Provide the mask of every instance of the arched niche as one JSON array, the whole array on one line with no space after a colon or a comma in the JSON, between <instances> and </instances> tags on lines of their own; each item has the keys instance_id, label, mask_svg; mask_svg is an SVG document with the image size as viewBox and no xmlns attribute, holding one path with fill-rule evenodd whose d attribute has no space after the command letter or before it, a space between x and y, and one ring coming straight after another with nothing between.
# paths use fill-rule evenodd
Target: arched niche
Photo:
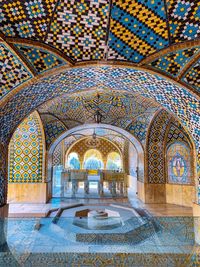
<instances>
[{"instance_id":1,"label":"arched niche","mask_svg":"<svg viewBox=\"0 0 200 267\"><path fill-rule=\"evenodd\" d=\"M194 165L193 161L194 159L192 151L192 147L188 143L177 141L168 145L166 149L166 160L165 164L166 176L166 202L171 204L175 204L183 206L187 206L191 207L195 201L195 192L194 169Z\"/></svg>"},{"instance_id":2,"label":"arched niche","mask_svg":"<svg viewBox=\"0 0 200 267\"><path fill-rule=\"evenodd\" d=\"M9 175L8 180L8 202L16 203L20 202L37 203L43 202L42 203L46 202L45 198L45 194L43 194L41 190L45 188L44 180L45 172L45 141L44 132L41 120L39 114L35 111L26 118L23 121L17 128L13 134L9 144L8 163L8 171Z\"/></svg>"},{"instance_id":3,"label":"arched niche","mask_svg":"<svg viewBox=\"0 0 200 267\"><path fill-rule=\"evenodd\" d=\"M80 163L79 154L76 152L70 152L67 157L66 163L65 164L66 168L75 169L80 169L81 167Z\"/></svg>"},{"instance_id":4,"label":"arched niche","mask_svg":"<svg viewBox=\"0 0 200 267\"><path fill-rule=\"evenodd\" d=\"M105 168L103 160L103 158L102 154L100 150L95 148L91 148L86 151L84 155L83 166L84 169L94 170L103 169Z\"/></svg>"},{"instance_id":5,"label":"arched niche","mask_svg":"<svg viewBox=\"0 0 200 267\"><path fill-rule=\"evenodd\" d=\"M115 152L110 152L107 156L106 169L109 170L119 170L123 168L123 164L122 159L119 153Z\"/></svg>"},{"instance_id":6,"label":"arched niche","mask_svg":"<svg viewBox=\"0 0 200 267\"><path fill-rule=\"evenodd\" d=\"M190 147L186 144L182 142L174 142L168 146L166 155L167 171L167 182L173 184L193 184L193 173L192 162L191 151Z\"/></svg>"}]
</instances>

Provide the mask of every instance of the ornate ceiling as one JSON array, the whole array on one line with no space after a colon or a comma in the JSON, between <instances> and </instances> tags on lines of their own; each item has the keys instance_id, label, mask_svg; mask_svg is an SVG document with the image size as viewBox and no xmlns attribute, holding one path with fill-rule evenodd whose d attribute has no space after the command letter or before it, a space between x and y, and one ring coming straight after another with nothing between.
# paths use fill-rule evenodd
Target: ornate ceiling
<instances>
[{"instance_id":1,"label":"ornate ceiling","mask_svg":"<svg viewBox=\"0 0 200 267\"><path fill-rule=\"evenodd\" d=\"M106 0L31 0L26 1L20 0L7 0L0 3L0 43L1 61L0 65L2 69L0 76L1 80L0 97L5 96L19 85L32 80L41 75L46 75L49 71L62 67L73 66L82 61L130 62L136 66L155 71L173 79L186 86L198 94L200 90L199 80L200 76L199 60L200 56L200 5L198 0L116 0L112 1Z\"/></svg>"},{"instance_id":2,"label":"ornate ceiling","mask_svg":"<svg viewBox=\"0 0 200 267\"><path fill-rule=\"evenodd\" d=\"M200 146L199 114L200 72L200 2L195 0L115 0L111 1L105 0L31 0L26 1L18 0L6 0L1 2L0 7L0 104L0 142L7 143L17 125L38 106L49 99L68 93L89 89L93 87L101 88L102 86L108 89L139 93L146 97L152 98L179 118L192 134L197 146ZM82 66L92 61L98 66ZM99 66L100 63L107 66Z\"/></svg>"},{"instance_id":3,"label":"ornate ceiling","mask_svg":"<svg viewBox=\"0 0 200 267\"><path fill-rule=\"evenodd\" d=\"M49 114L62 121L66 128L72 128L78 124L89 123L95 123L94 116L95 112L99 110L103 116L102 123L110 124L118 127L126 128L139 117L143 115L147 117L151 116L158 110L160 106L156 102L142 96L136 93L135 94L131 94L114 91L101 90L97 92L93 91L85 93L81 93L70 96L68 94L64 94L45 103L38 108L39 113L42 114L42 118L47 117L45 118L49 119ZM97 94L100 98L98 100ZM67 124L69 120L70 125ZM74 121L74 124L70 123Z\"/></svg>"},{"instance_id":4,"label":"ornate ceiling","mask_svg":"<svg viewBox=\"0 0 200 267\"><path fill-rule=\"evenodd\" d=\"M125 92L128 94L139 95L152 101L155 101L177 116L181 121L190 131L198 147L200 138L199 131L199 99L185 89L163 78L138 69L123 67L102 66L84 67L67 70L61 72L39 80L33 84L23 88L10 99L3 104L1 110L0 123L2 126L0 129L0 138L2 143L7 143L15 128L21 121L25 117L36 108L43 103L49 100L67 93L70 95L79 92L88 92L91 90L100 90L104 89L108 92L113 90L117 92Z\"/></svg>"},{"instance_id":5,"label":"ornate ceiling","mask_svg":"<svg viewBox=\"0 0 200 267\"><path fill-rule=\"evenodd\" d=\"M86 123L95 123L94 116L95 112L99 110L103 116L102 123L108 124L126 129L139 136L140 141L144 141L147 127L155 113L160 107L157 103L136 93L135 94L131 94L114 91L101 90L97 93L94 91L83 93L75 94L71 96L64 94L47 102L39 107L38 110L41 116L44 125L45 131L49 137L55 132L55 137L59 133L79 125ZM62 123L62 127L58 125L58 121ZM61 130L64 125L65 129Z\"/></svg>"}]
</instances>

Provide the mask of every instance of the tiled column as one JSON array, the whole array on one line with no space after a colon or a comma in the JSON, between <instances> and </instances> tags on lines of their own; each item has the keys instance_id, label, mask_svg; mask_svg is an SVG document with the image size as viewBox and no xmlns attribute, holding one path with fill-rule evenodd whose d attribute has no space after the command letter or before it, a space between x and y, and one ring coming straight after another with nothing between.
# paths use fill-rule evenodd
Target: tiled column
<instances>
[{"instance_id":1,"label":"tiled column","mask_svg":"<svg viewBox=\"0 0 200 267\"><path fill-rule=\"evenodd\" d=\"M8 161L7 163L8 155L8 146L4 145L0 143L0 251L5 251L7 248L7 243L6 239L7 231L7 220L4 219L7 217L8 217L8 204L6 204L7 200L7 183L8 171L7 173L8 167Z\"/></svg>"},{"instance_id":2,"label":"tiled column","mask_svg":"<svg viewBox=\"0 0 200 267\"><path fill-rule=\"evenodd\" d=\"M6 204L0 207L0 251L6 251L7 247L7 242L6 238L7 234L7 220L4 219L7 217L8 217L8 204Z\"/></svg>"},{"instance_id":3,"label":"tiled column","mask_svg":"<svg viewBox=\"0 0 200 267\"><path fill-rule=\"evenodd\" d=\"M2 144L0 144L0 207L4 206L6 204L7 200L7 180L8 172L7 174L8 165L7 161L8 155L8 151L7 147ZM5 213L0 213L1 214L3 215Z\"/></svg>"}]
</instances>

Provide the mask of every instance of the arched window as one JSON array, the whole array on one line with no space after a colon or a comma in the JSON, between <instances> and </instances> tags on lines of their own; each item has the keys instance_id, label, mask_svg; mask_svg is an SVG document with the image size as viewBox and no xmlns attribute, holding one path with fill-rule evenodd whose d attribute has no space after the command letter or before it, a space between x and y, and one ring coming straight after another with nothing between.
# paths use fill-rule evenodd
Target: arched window
<instances>
[{"instance_id":1,"label":"arched window","mask_svg":"<svg viewBox=\"0 0 200 267\"><path fill-rule=\"evenodd\" d=\"M177 142L178 143L171 144L168 149L167 152L167 160L168 178L168 182L171 183L186 184L191 183L192 170L191 165L191 156L190 149L187 145L183 143Z\"/></svg>"},{"instance_id":2,"label":"arched window","mask_svg":"<svg viewBox=\"0 0 200 267\"><path fill-rule=\"evenodd\" d=\"M87 169L94 170L103 169L104 166L103 165L102 156L100 152L98 150L94 149L92 149L88 150L85 154L84 159L84 168Z\"/></svg>"},{"instance_id":3,"label":"arched window","mask_svg":"<svg viewBox=\"0 0 200 267\"><path fill-rule=\"evenodd\" d=\"M115 152L112 152L108 154L107 160L106 169L111 170L120 170L122 169L122 165L121 156L120 157L119 153Z\"/></svg>"},{"instance_id":4,"label":"arched window","mask_svg":"<svg viewBox=\"0 0 200 267\"><path fill-rule=\"evenodd\" d=\"M78 154L75 152L71 152L68 156L67 165L69 168L74 169L80 169L80 163Z\"/></svg>"}]
</instances>

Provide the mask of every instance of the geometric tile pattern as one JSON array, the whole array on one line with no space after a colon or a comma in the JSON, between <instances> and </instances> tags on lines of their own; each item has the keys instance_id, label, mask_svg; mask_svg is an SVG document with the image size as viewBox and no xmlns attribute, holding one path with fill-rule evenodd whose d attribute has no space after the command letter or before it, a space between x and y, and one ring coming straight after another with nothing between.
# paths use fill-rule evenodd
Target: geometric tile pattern
<instances>
[{"instance_id":1,"label":"geometric tile pattern","mask_svg":"<svg viewBox=\"0 0 200 267\"><path fill-rule=\"evenodd\" d=\"M89 267L96 266L100 267L105 266L120 266L133 267L146 266L150 267L156 266L160 266L164 267L169 266L198 266L200 262L199 249L192 246L188 252L183 252L182 254L177 252L171 253L159 253L156 251L153 253L141 253L142 249L137 248L139 252L129 253L113 252L113 250L110 252L99 252L91 253L87 252L83 253L65 252L46 252L30 253L29 257L25 258L23 261L24 266L55 266L55 262L60 262L59 266L74 266ZM3 266L17 266L17 261L11 252L5 252L0 254L0 263ZM157 248L158 247L157 243L153 244L152 246ZM173 233L175 229L171 228L169 232ZM182 251L186 247L181 247ZM174 222L174 216L171 221ZM193 247L196 250L192 251ZM169 216L167 220L171 219ZM140 238L141 233L138 234ZM185 236L187 233L185 231ZM140 265L137 263L140 262Z\"/></svg>"},{"instance_id":2,"label":"geometric tile pattern","mask_svg":"<svg viewBox=\"0 0 200 267\"><path fill-rule=\"evenodd\" d=\"M126 129L129 132L138 138L143 145L145 145L146 139L147 130L151 120L153 116L152 115L151 113L149 116L146 114L140 116L129 125Z\"/></svg>"},{"instance_id":3,"label":"geometric tile pattern","mask_svg":"<svg viewBox=\"0 0 200 267\"><path fill-rule=\"evenodd\" d=\"M41 106L38 109L40 113L51 113L62 121L76 121L81 124L85 122L86 123L94 122L94 114L99 107L103 116L102 123L112 124L122 128L126 128L129 123L131 122L131 118L137 117L142 114L147 114L145 113L152 114L158 109L159 105L151 100L147 101L144 101L144 97L138 95L134 97L129 94L117 92L109 90L110 91L104 90L106 91L99 91L99 101L97 98L97 92L89 92L80 94L77 96L70 96L67 94L60 97L55 98Z\"/></svg>"},{"instance_id":4,"label":"geometric tile pattern","mask_svg":"<svg viewBox=\"0 0 200 267\"><path fill-rule=\"evenodd\" d=\"M0 22L1 20L0 29L6 36L8 36L37 39L44 39L47 31L50 20L50 16L52 15L54 7L55 7L56 0L35 0L27 1L11 0L7 0L2 2L0 13L1 15Z\"/></svg>"},{"instance_id":5,"label":"geometric tile pattern","mask_svg":"<svg viewBox=\"0 0 200 267\"><path fill-rule=\"evenodd\" d=\"M187 72L182 79L182 81L186 82L187 83L195 89L198 91L196 92L200 92L200 60L198 60Z\"/></svg>"},{"instance_id":6,"label":"geometric tile pattern","mask_svg":"<svg viewBox=\"0 0 200 267\"><path fill-rule=\"evenodd\" d=\"M165 79L144 71L137 70L130 68L111 67L107 66L105 67L98 67L76 68L42 79L35 84L27 87L16 94L14 98L9 101L2 107L1 112L0 123L2 127L0 130L0 136L1 142L6 143L14 128L19 124L21 119L45 101L46 101L63 93L71 92L70 93L88 89L92 87L98 89L100 80L105 88L113 88L119 91L125 90L130 93L136 93L140 92L141 95L153 101L155 100L177 116L192 134L197 146L200 144L199 119L199 115L198 111L200 102L196 98L185 89L170 82ZM29 105L21 106L22 101L24 103L29 103Z\"/></svg>"},{"instance_id":7,"label":"geometric tile pattern","mask_svg":"<svg viewBox=\"0 0 200 267\"><path fill-rule=\"evenodd\" d=\"M112 7L111 14L109 41L108 45L111 49L108 53L108 59L116 59L123 57L127 60L135 62L139 62L145 57L163 48L168 45L168 34L165 9L164 5L164 1L160 0L149 1L141 0L115 0ZM116 52L118 55L116 58Z\"/></svg>"},{"instance_id":8,"label":"geometric tile pattern","mask_svg":"<svg viewBox=\"0 0 200 267\"><path fill-rule=\"evenodd\" d=\"M199 1L189 0L169 0L167 1L168 7L169 25L170 29L171 41L173 43L175 43L183 41L195 39L199 37L200 37L200 8Z\"/></svg>"},{"instance_id":9,"label":"geometric tile pattern","mask_svg":"<svg viewBox=\"0 0 200 267\"><path fill-rule=\"evenodd\" d=\"M14 54L12 54L4 44L0 44L0 98L4 97L4 96L17 86L18 86L32 77L31 75Z\"/></svg>"},{"instance_id":10,"label":"geometric tile pattern","mask_svg":"<svg viewBox=\"0 0 200 267\"><path fill-rule=\"evenodd\" d=\"M62 165L63 164L62 161L62 156L61 147L61 143L59 143L56 147L53 153L53 157L52 166Z\"/></svg>"},{"instance_id":11,"label":"geometric tile pattern","mask_svg":"<svg viewBox=\"0 0 200 267\"><path fill-rule=\"evenodd\" d=\"M42 175L43 153L43 148L42 135L39 122L36 114L33 113L29 116L19 125L14 134L10 142L9 162L9 182L14 183L29 183L42 182Z\"/></svg>"},{"instance_id":12,"label":"geometric tile pattern","mask_svg":"<svg viewBox=\"0 0 200 267\"><path fill-rule=\"evenodd\" d=\"M65 130L66 132L66 128L61 121L60 121L54 117L49 115L41 115L41 117L45 133L46 140L46 144L47 150L56 138L57 139L59 135L61 135Z\"/></svg>"},{"instance_id":13,"label":"geometric tile pattern","mask_svg":"<svg viewBox=\"0 0 200 267\"><path fill-rule=\"evenodd\" d=\"M177 51L172 53L166 54L165 56L161 57L150 63L150 65L156 69L158 69L165 72L166 74L171 75L174 77L176 77L180 72L186 63L190 61L193 57L200 49L200 47L195 47L187 49Z\"/></svg>"},{"instance_id":14,"label":"geometric tile pattern","mask_svg":"<svg viewBox=\"0 0 200 267\"><path fill-rule=\"evenodd\" d=\"M188 134L184 131L183 127L181 127L180 123L177 121L173 121L175 122L172 122L169 129L167 134L166 145L168 146L173 143L175 142L179 142L187 144L187 146L191 147L190 146L190 140Z\"/></svg>"},{"instance_id":15,"label":"geometric tile pattern","mask_svg":"<svg viewBox=\"0 0 200 267\"><path fill-rule=\"evenodd\" d=\"M18 48L21 53L26 59L30 61L30 62L37 72L38 73L43 73L43 72L51 69L57 67L59 67L66 64L62 59L58 57L54 54L52 54L48 51L43 49L34 47L32 46L22 45L16 44L15 46Z\"/></svg>"},{"instance_id":16,"label":"geometric tile pattern","mask_svg":"<svg viewBox=\"0 0 200 267\"><path fill-rule=\"evenodd\" d=\"M165 175L164 166L165 162L164 149L164 140L166 129L171 117L165 110L161 110L157 115L153 121L152 125L151 123L148 139L147 142L147 150L148 156L147 154L148 162L148 182L151 183L165 183Z\"/></svg>"},{"instance_id":17,"label":"geometric tile pattern","mask_svg":"<svg viewBox=\"0 0 200 267\"><path fill-rule=\"evenodd\" d=\"M83 60L96 59L100 59L104 58L106 41L106 35L108 15L108 0L90 0L92 1L84 0L64 0L59 2L58 6L54 15L50 28L46 42L60 50L73 59Z\"/></svg>"}]
</instances>

